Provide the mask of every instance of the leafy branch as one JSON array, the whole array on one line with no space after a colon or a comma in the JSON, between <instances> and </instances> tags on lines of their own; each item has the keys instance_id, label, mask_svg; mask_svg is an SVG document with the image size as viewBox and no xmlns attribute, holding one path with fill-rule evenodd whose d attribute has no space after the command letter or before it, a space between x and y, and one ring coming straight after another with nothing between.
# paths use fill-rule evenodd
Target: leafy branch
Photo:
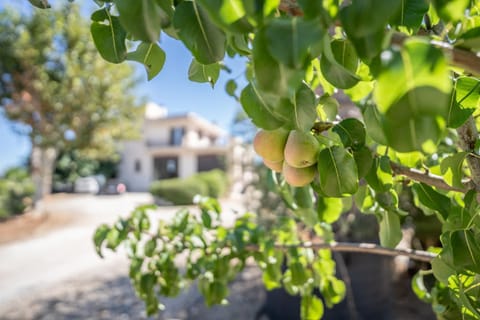
<instances>
[{"instance_id":1,"label":"leafy branch","mask_svg":"<svg viewBox=\"0 0 480 320\"><path fill-rule=\"evenodd\" d=\"M274 247L281 250L287 250L296 248L313 249L318 250L327 249L336 252L364 253L368 254L388 256L406 256L414 260L426 262L430 262L438 255L431 252L419 250L398 248L388 248L372 243L362 243L342 242L318 243L304 242L306 243L302 243L291 245L287 245L275 244ZM247 248L253 251L259 251L261 247L253 245L249 245Z\"/></svg>"}]
</instances>

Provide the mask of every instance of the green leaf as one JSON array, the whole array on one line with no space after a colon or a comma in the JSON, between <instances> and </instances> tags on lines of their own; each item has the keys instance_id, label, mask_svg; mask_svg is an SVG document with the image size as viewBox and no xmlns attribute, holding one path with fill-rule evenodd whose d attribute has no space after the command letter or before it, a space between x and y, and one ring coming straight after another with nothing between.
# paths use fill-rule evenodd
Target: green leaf
<instances>
[{"instance_id":1,"label":"green leaf","mask_svg":"<svg viewBox=\"0 0 480 320\"><path fill-rule=\"evenodd\" d=\"M119 63L125 60L127 53L125 42L126 37L126 33L120 23L118 17L111 16L107 9L101 9L92 14L91 34L95 45L101 56L106 60L113 63ZM99 15L105 18L102 20L98 20Z\"/></svg>"},{"instance_id":2,"label":"green leaf","mask_svg":"<svg viewBox=\"0 0 480 320\"><path fill-rule=\"evenodd\" d=\"M151 239L145 243L144 249L144 253L146 257L152 257L155 251L156 247L156 238L153 238Z\"/></svg>"},{"instance_id":3,"label":"green leaf","mask_svg":"<svg viewBox=\"0 0 480 320\"><path fill-rule=\"evenodd\" d=\"M445 284L448 284L448 278L452 275L456 274L456 270L447 264L444 260L441 255L436 256L431 262L432 268L432 270L436 279Z\"/></svg>"},{"instance_id":4,"label":"green leaf","mask_svg":"<svg viewBox=\"0 0 480 320\"><path fill-rule=\"evenodd\" d=\"M424 281L424 274L422 270L419 270L414 276L411 281L411 284L413 291L419 299L425 302L430 303L431 303L432 297L430 293L426 287Z\"/></svg>"},{"instance_id":5,"label":"green leaf","mask_svg":"<svg viewBox=\"0 0 480 320\"><path fill-rule=\"evenodd\" d=\"M396 14L400 8L401 0L365 0L361 1L353 1L348 5L343 7L340 12L340 18L343 26L348 36L352 35L358 37L367 36L384 28L392 16Z\"/></svg>"},{"instance_id":6,"label":"green leaf","mask_svg":"<svg viewBox=\"0 0 480 320\"><path fill-rule=\"evenodd\" d=\"M340 137L345 148L349 148L350 147L355 150L359 149L365 145L366 133L363 123L358 120L354 118L348 118L335 125L332 130L337 133Z\"/></svg>"},{"instance_id":7,"label":"green leaf","mask_svg":"<svg viewBox=\"0 0 480 320\"><path fill-rule=\"evenodd\" d=\"M309 277L308 278L307 269L299 262L294 262L289 265L289 269L291 272L292 284L298 286L304 285L307 281Z\"/></svg>"},{"instance_id":8,"label":"green leaf","mask_svg":"<svg viewBox=\"0 0 480 320\"><path fill-rule=\"evenodd\" d=\"M465 11L470 3L470 0L434 0L432 1L439 16L439 17L447 22L450 21L455 22L459 20L465 15Z\"/></svg>"},{"instance_id":9,"label":"green leaf","mask_svg":"<svg viewBox=\"0 0 480 320\"><path fill-rule=\"evenodd\" d=\"M451 186L459 188L464 188L462 181L463 175L463 163L468 154L467 152L460 152L455 154L454 154L443 159L440 165L441 172L446 182Z\"/></svg>"},{"instance_id":10,"label":"green leaf","mask_svg":"<svg viewBox=\"0 0 480 320\"><path fill-rule=\"evenodd\" d=\"M304 320L309 320L320 319L323 317L324 311L324 307L322 301L318 298L316 296L306 295L307 296L302 296L300 309L301 313L301 319Z\"/></svg>"},{"instance_id":11,"label":"green leaf","mask_svg":"<svg viewBox=\"0 0 480 320\"><path fill-rule=\"evenodd\" d=\"M478 51L480 48L480 27L477 26L470 29L467 29L465 32L458 36L455 45L459 47L471 49Z\"/></svg>"},{"instance_id":12,"label":"green leaf","mask_svg":"<svg viewBox=\"0 0 480 320\"><path fill-rule=\"evenodd\" d=\"M398 211L398 196L394 189L390 189L384 192L377 192L375 195L375 199L378 204L381 207L386 210L393 211L391 212Z\"/></svg>"},{"instance_id":13,"label":"green leaf","mask_svg":"<svg viewBox=\"0 0 480 320\"><path fill-rule=\"evenodd\" d=\"M119 13L119 19L123 27L136 39L146 42L156 43L159 40L162 26L166 26L170 23L168 16L157 3L155 0L138 0L134 1L126 0L113 0Z\"/></svg>"},{"instance_id":14,"label":"green leaf","mask_svg":"<svg viewBox=\"0 0 480 320\"><path fill-rule=\"evenodd\" d=\"M443 113L444 105L448 107L448 103L444 104L447 100L447 96L435 88L431 87L418 87L408 92L391 106L385 115L383 125L383 129L388 141L388 145L397 151L402 152L408 152L422 150L426 152L434 152L439 139L443 136L445 128L445 122Z\"/></svg>"},{"instance_id":15,"label":"green leaf","mask_svg":"<svg viewBox=\"0 0 480 320\"><path fill-rule=\"evenodd\" d=\"M210 83L213 89L215 84L218 79L220 72L220 68L221 68L219 63L215 63L207 65L202 64L193 59L190 65L188 72L188 76L189 80L202 83L206 82Z\"/></svg>"},{"instance_id":16,"label":"green leaf","mask_svg":"<svg viewBox=\"0 0 480 320\"><path fill-rule=\"evenodd\" d=\"M399 243L402 238L402 234L399 215L391 211L387 211L382 214L382 219L379 224L379 232L380 244L386 247L393 248Z\"/></svg>"},{"instance_id":17,"label":"green leaf","mask_svg":"<svg viewBox=\"0 0 480 320\"><path fill-rule=\"evenodd\" d=\"M480 274L480 246L473 231L471 230L461 230L453 231L449 233L449 239L452 248L453 262L455 266L462 267Z\"/></svg>"},{"instance_id":18,"label":"green leaf","mask_svg":"<svg viewBox=\"0 0 480 320\"><path fill-rule=\"evenodd\" d=\"M461 126L473 113L479 106L480 96L480 82L478 79L469 77L459 77L454 83L454 90L450 99L447 121L447 125L452 128L457 128Z\"/></svg>"},{"instance_id":19,"label":"green leaf","mask_svg":"<svg viewBox=\"0 0 480 320\"><path fill-rule=\"evenodd\" d=\"M308 61L312 59L311 52L318 50L315 48L321 46L321 41L323 34L320 24L315 21L307 21L297 16L292 18L279 18L273 19L266 25L265 30L267 45L270 53L276 61L290 68L297 69L301 69L305 68Z\"/></svg>"},{"instance_id":20,"label":"green leaf","mask_svg":"<svg viewBox=\"0 0 480 320\"><path fill-rule=\"evenodd\" d=\"M252 55L253 67L258 88L263 92L270 93L276 96L287 97L293 93L300 85L304 76L303 71L293 70L277 62L271 54L268 48L268 40L265 33L265 29L260 29L256 34L253 43Z\"/></svg>"},{"instance_id":21,"label":"green leaf","mask_svg":"<svg viewBox=\"0 0 480 320\"><path fill-rule=\"evenodd\" d=\"M268 291L281 287L280 278L281 280L281 273L280 266L276 266L268 265L266 271L263 272L262 276L262 280L265 287Z\"/></svg>"},{"instance_id":22,"label":"green leaf","mask_svg":"<svg viewBox=\"0 0 480 320\"><path fill-rule=\"evenodd\" d=\"M173 25L178 31L178 36L194 56L199 63L208 65L222 60L225 54L226 38L224 33L210 21L204 9L198 6L196 2L188 1L182 1L176 8L173 20Z\"/></svg>"},{"instance_id":23,"label":"green leaf","mask_svg":"<svg viewBox=\"0 0 480 320\"><path fill-rule=\"evenodd\" d=\"M202 210L201 217L202 222L205 227L207 228L211 228L212 226L212 220L211 215L207 212L209 211Z\"/></svg>"},{"instance_id":24,"label":"green leaf","mask_svg":"<svg viewBox=\"0 0 480 320\"><path fill-rule=\"evenodd\" d=\"M332 198L318 197L317 202L317 211L320 222L333 223L340 217L343 210L343 204L341 198Z\"/></svg>"},{"instance_id":25,"label":"green leaf","mask_svg":"<svg viewBox=\"0 0 480 320\"><path fill-rule=\"evenodd\" d=\"M102 258L103 258L103 256L101 252L102 245L106 238L110 230L109 226L105 224L101 224L96 230L94 234L93 239L96 251L98 255Z\"/></svg>"},{"instance_id":26,"label":"green leaf","mask_svg":"<svg viewBox=\"0 0 480 320\"><path fill-rule=\"evenodd\" d=\"M324 52L321 58L320 63L322 73L327 81L338 88L345 89L350 88L356 85L360 79L355 73L358 66L358 57L352 44L348 40L342 39L335 39L330 43L327 42L324 46Z\"/></svg>"},{"instance_id":27,"label":"green leaf","mask_svg":"<svg viewBox=\"0 0 480 320\"><path fill-rule=\"evenodd\" d=\"M386 156L382 156L374 159L370 170L365 177L368 183L371 188L378 192L385 192L392 188L393 184L393 180L392 171L389 158Z\"/></svg>"},{"instance_id":28,"label":"green leaf","mask_svg":"<svg viewBox=\"0 0 480 320\"><path fill-rule=\"evenodd\" d=\"M398 101L408 94L411 101L407 101L400 107L405 113L404 118L415 118L415 115L426 115L431 116L438 115L446 118L448 111L448 100L451 90L451 81L449 77L449 70L443 54L441 50L434 47L426 41L414 38L410 38L404 43L400 52L394 51L387 51L383 54L387 57L382 60L383 65L374 92L374 97L378 107L381 112L385 113L395 106L399 104ZM411 95L417 92L414 89L422 87L431 87L435 89L436 98L433 99L435 104L428 100L429 96L422 100L424 94ZM395 86L391 85L395 82Z\"/></svg>"},{"instance_id":29,"label":"green leaf","mask_svg":"<svg viewBox=\"0 0 480 320\"><path fill-rule=\"evenodd\" d=\"M121 242L121 238L119 230L117 228L113 228L109 230L106 236L107 243L107 247L110 249L115 250Z\"/></svg>"},{"instance_id":30,"label":"green leaf","mask_svg":"<svg viewBox=\"0 0 480 320\"><path fill-rule=\"evenodd\" d=\"M421 25L423 21L424 15L428 12L429 8L429 2L425 0L402 0L400 10L391 18L390 23L393 25L406 27L411 34L417 32Z\"/></svg>"},{"instance_id":31,"label":"green leaf","mask_svg":"<svg viewBox=\"0 0 480 320\"><path fill-rule=\"evenodd\" d=\"M302 187L294 187L293 190L293 197L297 206L300 208L312 208L313 204L313 194L310 186L306 186Z\"/></svg>"},{"instance_id":32,"label":"green leaf","mask_svg":"<svg viewBox=\"0 0 480 320\"><path fill-rule=\"evenodd\" d=\"M247 115L251 118L253 123L258 127L268 130L272 130L280 128L284 123L284 122L274 116L271 111L271 107L267 105L267 104L263 98L252 84L248 84L241 93L240 100L243 108Z\"/></svg>"},{"instance_id":33,"label":"green leaf","mask_svg":"<svg viewBox=\"0 0 480 320\"><path fill-rule=\"evenodd\" d=\"M340 106L338 100L333 97L327 94L324 94L324 95L320 97L319 102L318 100L317 112L320 118L325 121L329 121L331 122L335 121Z\"/></svg>"},{"instance_id":34,"label":"green leaf","mask_svg":"<svg viewBox=\"0 0 480 320\"><path fill-rule=\"evenodd\" d=\"M148 80L152 79L160 72L163 67L165 60L165 52L155 43L148 43L142 42L137 48L134 52L129 52L126 57L127 61L128 60L136 61L143 64L147 72Z\"/></svg>"},{"instance_id":35,"label":"green leaf","mask_svg":"<svg viewBox=\"0 0 480 320\"><path fill-rule=\"evenodd\" d=\"M318 174L320 187L325 194L330 197L341 197L347 194L354 194L358 187L358 174L356 165L352 155L350 155L343 147L334 146L321 151L318 157Z\"/></svg>"},{"instance_id":36,"label":"green leaf","mask_svg":"<svg viewBox=\"0 0 480 320\"><path fill-rule=\"evenodd\" d=\"M46 9L51 8L51 7L50 3L46 0L29 0L30 3L34 6L41 9Z\"/></svg>"},{"instance_id":37,"label":"green leaf","mask_svg":"<svg viewBox=\"0 0 480 320\"><path fill-rule=\"evenodd\" d=\"M427 207L440 213L445 220L450 213L451 209L451 203L450 199L446 196L436 191L431 187L423 183L416 183L412 187L420 202L422 204Z\"/></svg>"},{"instance_id":38,"label":"green leaf","mask_svg":"<svg viewBox=\"0 0 480 320\"><path fill-rule=\"evenodd\" d=\"M326 278L328 279L324 280L322 285L321 292L324 297L325 303L328 308L332 308L336 304L342 301L345 296L346 291L346 287L343 281L339 280L331 276Z\"/></svg>"},{"instance_id":39,"label":"green leaf","mask_svg":"<svg viewBox=\"0 0 480 320\"><path fill-rule=\"evenodd\" d=\"M376 202L373 196L372 190L366 185L362 185L364 186L360 186L357 192L354 196L354 199L355 203L362 213L369 213L369 211L368 210L372 208L376 203Z\"/></svg>"},{"instance_id":40,"label":"green leaf","mask_svg":"<svg viewBox=\"0 0 480 320\"><path fill-rule=\"evenodd\" d=\"M225 86L225 90L229 96L235 97L235 98L237 97L235 92L237 89L237 84L234 79L229 79L231 80L228 80Z\"/></svg>"},{"instance_id":41,"label":"green leaf","mask_svg":"<svg viewBox=\"0 0 480 320\"><path fill-rule=\"evenodd\" d=\"M156 276L152 273L145 273L147 274L142 274L140 278L140 284L139 289L140 287L140 293L143 295L148 296L152 294L157 279Z\"/></svg>"},{"instance_id":42,"label":"green leaf","mask_svg":"<svg viewBox=\"0 0 480 320\"><path fill-rule=\"evenodd\" d=\"M199 3L208 13L213 22L215 22L218 26L226 31L241 33L247 33L252 31L253 27L246 17L246 11L244 7L244 3L240 0L200 0Z\"/></svg>"},{"instance_id":43,"label":"green leaf","mask_svg":"<svg viewBox=\"0 0 480 320\"><path fill-rule=\"evenodd\" d=\"M385 34L385 27L391 18L399 10L401 0L365 0L363 1L352 1L350 5L344 6L341 10L339 15L343 27L349 39L353 44L360 58L368 62L379 54L382 49L382 45ZM368 12L373 12L376 14L364 14Z\"/></svg>"},{"instance_id":44,"label":"green leaf","mask_svg":"<svg viewBox=\"0 0 480 320\"><path fill-rule=\"evenodd\" d=\"M272 112L276 117L285 121L289 128L305 132L309 132L313 126L316 119L316 101L314 92L303 82L300 87L290 99L284 98L275 106L271 108Z\"/></svg>"},{"instance_id":45,"label":"green leaf","mask_svg":"<svg viewBox=\"0 0 480 320\"><path fill-rule=\"evenodd\" d=\"M363 118L365 123L366 131L369 137L370 137L375 141L383 145L388 145L387 139L383 130L383 124L384 118L375 105L367 105L363 112Z\"/></svg>"},{"instance_id":46,"label":"green leaf","mask_svg":"<svg viewBox=\"0 0 480 320\"><path fill-rule=\"evenodd\" d=\"M360 179L366 176L366 175L370 170L372 166L373 160L373 156L371 150L367 147L363 146L363 147L356 149L358 150L353 150L353 154L354 158L358 171L358 175L359 179Z\"/></svg>"}]
</instances>

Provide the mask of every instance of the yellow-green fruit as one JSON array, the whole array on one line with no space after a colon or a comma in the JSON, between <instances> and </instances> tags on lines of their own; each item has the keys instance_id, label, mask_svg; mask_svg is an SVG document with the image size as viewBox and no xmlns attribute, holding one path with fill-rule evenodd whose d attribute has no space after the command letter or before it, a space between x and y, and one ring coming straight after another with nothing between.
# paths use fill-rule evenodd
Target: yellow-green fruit
<instances>
[{"instance_id":1,"label":"yellow-green fruit","mask_svg":"<svg viewBox=\"0 0 480 320\"><path fill-rule=\"evenodd\" d=\"M266 160L273 162L278 162L284 160L284 149L288 136L288 131L281 129L274 130L260 130L256 135L253 142L254 149L257 154Z\"/></svg>"},{"instance_id":2,"label":"yellow-green fruit","mask_svg":"<svg viewBox=\"0 0 480 320\"><path fill-rule=\"evenodd\" d=\"M313 165L317 162L317 158L320 147L318 142L312 134L294 130L289 134L284 150L284 158L287 163L291 166L297 168L303 168L308 167Z\"/></svg>"},{"instance_id":3,"label":"yellow-green fruit","mask_svg":"<svg viewBox=\"0 0 480 320\"><path fill-rule=\"evenodd\" d=\"M282 170L284 177L288 184L292 186L299 187L305 186L311 183L314 179L316 172L316 166L314 165L309 167L301 168L296 168L291 166L284 162Z\"/></svg>"},{"instance_id":4,"label":"yellow-green fruit","mask_svg":"<svg viewBox=\"0 0 480 320\"><path fill-rule=\"evenodd\" d=\"M263 159L265 166L276 172L282 172L283 162L283 160L277 162L273 162L265 159Z\"/></svg>"}]
</instances>

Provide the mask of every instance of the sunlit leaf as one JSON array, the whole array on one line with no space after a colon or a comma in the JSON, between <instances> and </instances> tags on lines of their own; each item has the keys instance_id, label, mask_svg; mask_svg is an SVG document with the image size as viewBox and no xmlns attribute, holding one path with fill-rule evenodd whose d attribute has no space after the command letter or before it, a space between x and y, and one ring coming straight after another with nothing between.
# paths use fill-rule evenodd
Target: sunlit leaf
<instances>
[{"instance_id":1,"label":"sunlit leaf","mask_svg":"<svg viewBox=\"0 0 480 320\"><path fill-rule=\"evenodd\" d=\"M358 58L354 48L349 41L341 39L335 39L330 44L326 43L324 47L324 52L321 58L321 69L325 79L335 86L335 87L345 89L350 88L357 84L360 79L355 73L358 66Z\"/></svg>"},{"instance_id":2,"label":"sunlit leaf","mask_svg":"<svg viewBox=\"0 0 480 320\"><path fill-rule=\"evenodd\" d=\"M188 1L183 1L176 7L173 22L174 27L178 30L178 35L185 45L192 53L198 62L206 65L214 63L223 59L225 52L226 37L224 33L208 19L207 13L196 2Z\"/></svg>"},{"instance_id":3,"label":"sunlit leaf","mask_svg":"<svg viewBox=\"0 0 480 320\"><path fill-rule=\"evenodd\" d=\"M290 68L297 69L304 68L309 59L313 58L310 54L321 46L321 42L323 31L318 23L304 20L295 16L294 18L279 18L271 20L265 27L265 33L267 42L267 46L271 55L280 63Z\"/></svg>"},{"instance_id":4,"label":"sunlit leaf","mask_svg":"<svg viewBox=\"0 0 480 320\"><path fill-rule=\"evenodd\" d=\"M444 177L446 182L451 186L459 188L463 188L462 177L463 179L463 162L467 156L467 152L460 152L453 155L449 156L442 160L440 167L442 174Z\"/></svg>"},{"instance_id":5,"label":"sunlit leaf","mask_svg":"<svg viewBox=\"0 0 480 320\"><path fill-rule=\"evenodd\" d=\"M273 130L281 127L285 123L278 119L272 114L271 109L260 95L258 91L255 87L250 84L241 92L240 101L244 110L251 119L254 124L258 127L268 130Z\"/></svg>"},{"instance_id":6,"label":"sunlit leaf","mask_svg":"<svg viewBox=\"0 0 480 320\"><path fill-rule=\"evenodd\" d=\"M204 65L200 63L193 59L191 63L189 68L188 73L189 80L202 83L206 82L210 83L213 88L219 76L221 67L219 63L215 63L208 65Z\"/></svg>"},{"instance_id":7,"label":"sunlit leaf","mask_svg":"<svg viewBox=\"0 0 480 320\"><path fill-rule=\"evenodd\" d=\"M406 27L412 33L416 32L419 28L424 18L424 15L428 12L429 8L429 2L425 0L402 0L400 10L397 11L396 15L393 16L390 21L393 25Z\"/></svg>"},{"instance_id":8,"label":"sunlit leaf","mask_svg":"<svg viewBox=\"0 0 480 320\"><path fill-rule=\"evenodd\" d=\"M136 49L134 52L129 52L126 57L127 61L128 60L136 61L144 65L147 72L148 80L152 79L160 72L163 67L165 60L165 54L163 50L155 43L148 43L142 42Z\"/></svg>"},{"instance_id":9,"label":"sunlit leaf","mask_svg":"<svg viewBox=\"0 0 480 320\"><path fill-rule=\"evenodd\" d=\"M339 198L331 198L319 197L317 200L317 211L320 222L332 223L338 220L342 212L343 208L342 200Z\"/></svg>"},{"instance_id":10,"label":"sunlit leaf","mask_svg":"<svg viewBox=\"0 0 480 320\"><path fill-rule=\"evenodd\" d=\"M401 228L399 215L391 211L387 211L382 214L382 218L379 224L379 232L380 244L383 246L393 248L399 243L402 238Z\"/></svg>"},{"instance_id":11,"label":"sunlit leaf","mask_svg":"<svg viewBox=\"0 0 480 320\"><path fill-rule=\"evenodd\" d=\"M133 35L134 38L147 42L151 42L153 43L159 40L161 30L162 26L169 24L169 19L167 15L157 3L155 0L138 0L134 1L126 0L114 0L116 7L120 14L119 18L121 23L126 30Z\"/></svg>"},{"instance_id":12,"label":"sunlit leaf","mask_svg":"<svg viewBox=\"0 0 480 320\"><path fill-rule=\"evenodd\" d=\"M92 14L91 34L96 47L102 57L106 60L113 63L119 63L125 60L127 53L125 42L126 37L126 33L120 23L118 17L110 15L107 9L101 9ZM102 17L102 19L98 18Z\"/></svg>"},{"instance_id":13,"label":"sunlit leaf","mask_svg":"<svg viewBox=\"0 0 480 320\"><path fill-rule=\"evenodd\" d=\"M302 297L300 309L301 313L301 318L304 319L320 319L323 317L324 311L324 307L322 302L318 297L309 295L308 296L304 296Z\"/></svg>"},{"instance_id":14,"label":"sunlit leaf","mask_svg":"<svg viewBox=\"0 0 480 320\"><path fill-rule=\"evenodd\" d=\"M320 186L325 194L330 197L340 197L347 194L354 194L358 187L358 175L356 165L353 156L351 155L342 147L334 146L321 151L318 158L318 174Z\"/></svg>"}]
</instances>

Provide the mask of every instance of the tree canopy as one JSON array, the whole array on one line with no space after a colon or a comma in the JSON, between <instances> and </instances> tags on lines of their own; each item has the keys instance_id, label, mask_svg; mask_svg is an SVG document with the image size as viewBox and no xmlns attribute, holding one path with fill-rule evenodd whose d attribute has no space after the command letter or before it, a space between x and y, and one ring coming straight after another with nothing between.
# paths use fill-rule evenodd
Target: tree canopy
<instances>
[{"instance_id":1,"label":"tree canopy","mask_svg":"<svg viewBox=\"0 0 480 320\"><path fill-rule=\"evenodd\" d=\"M132 66L125 65L114 67L100 58L90 38L87 24L80 15L77 6L68 6L58 11L36 11L30 16L21 16L11 10L5 10L0 13L0 45L2 49L0 55L0 68L2 75L0 79L0 91L1 105L9 119L25 124L30 127L30 136L33 147L63 149L81 149L98 158L106 157L115 153L115 140L130 135L135 132L139 111L132 91L135 85Z\"/></svg>"},{"instance_id":2,"label":"tree canopy","mask_svg":"<svg viewBox=\"0 0 480 320\"><path fill-rule=\"evenodd\" d=\"M431 270L419 272L413 282L413 289L420 298L430 303L440 319L480 319L480 223L479 219L480 159L476 116L480 97L480 61L478 57L480 34L480 2L465 0L355 0L351 1L269 0L198 0L194 1L150 0L95 0L100 8L91 15L91 30L93 41L103 58L113 63L131 60L143 63L150 79L161 71L165 57L160 38L167 35L182 41L193 57L188 76L194 81L216 83L225 55L247 57L245 75L249 83L238 95L234 82L230 82L227 91L238 96L244 110L265 136L286 150L300 150L298 142L289 142L293 131L296 141L305 141L310 147L302 150L307 156L297 161L290 158L293 151L285 152L285 159L264 159L266 164L281 173L271 173L271 183L294 214L287 220L282 219L273 231L263 232L248 214L229 229L211 221L221 210L215 202L203 202L201 221L183 210L171 224L151 233L144 207L112 227L101 226L94 238L99 252L103 243L114 250L123 240L129 245L132 262L131 275L149 313L158 311L157 294L175 296L186 281L198 278L200 291L205 295L208 304L222 303L228 294L227 283L243 266L248 257L253 257L262 269L266 288L284 286L289 293L302 295L301 312L304 319L320 319L324 309L343 300L346 286L334 276L334 263L329 252L322 250L355 250L336 243L330 227L343 212L357 209L378 218L381 248L370 246L372 253L403 254L430 263ZM393 249L401 239L401 222L411 213L399 204L399 197L406 189L413 194L412 206L442 223L441 246L420 252ZM336 96L340 92L348 96L359 112L357 117L341 114ZM310 228L319 244L305 244L295 223L300 221ZM181 273L173 258L185 250L188 254L187 273ZM432 286L426 285L424 278L433 276L437 282ZM31 0L36 6L45 7L47 0ZM312 294L317 287L324 298L323 302ZM280 268L285 258L287 270Z\"/></svg>"}]
</instances>

